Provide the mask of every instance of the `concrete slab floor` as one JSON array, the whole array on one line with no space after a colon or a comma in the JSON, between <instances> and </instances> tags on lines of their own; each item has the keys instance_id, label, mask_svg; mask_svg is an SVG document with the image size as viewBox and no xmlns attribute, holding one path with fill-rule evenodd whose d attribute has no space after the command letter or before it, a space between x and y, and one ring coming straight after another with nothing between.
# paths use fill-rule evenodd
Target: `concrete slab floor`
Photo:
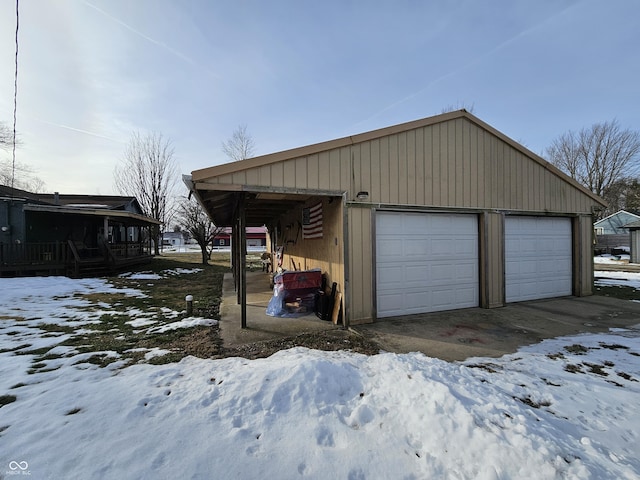
<instances>
[{"instance_id":1,"label":"concrete slab floor","mask_svg":"<svg viewBox=\"0 0 640 480\"><path fill-rule=\"evenodd\" d=\"M502 308L490 309L476 308L382 319L372 324L352 326L354 330L376 341L384 350L399 353L418 351L430 356L449 361L459 361L478 356L497 357L517 351L520 347L537 343L545 339L590 332L605 332L612 328L636 328L640 336L640 303L601 296L567 297L510 304Z\"/></svg>"},{"instance_id":2,"label":"concrete slab floor","mask_svg":"<svg viewBox=\"0 0 640 480\"><path fill-rule=\"evenodd\" d=\"M638 328L640 333L640 303L601 296L567 297L510 304L505 307L493 309L475 308L381 319L371 324L351 326L352 331L374 341L385 351L397 353L419 352L448 361L459 361L478 356L497 357L517 351L520 347L537 343L545 339L590 332L605 332L612 328ZM281 318L266 316L266 308L272 294L269 284L269 275L263 272L247 272L247 329L241 329L240 307L237 303L232 274L225 275L221 309L220 332L225 345L230 346L277 339L301 334L343 328L311 315L297 318Z\"/></svg>"},{"instance_id":3,"label":"concrete slab floor","mask_svg":"<svg viewBox=\"0 0 640 480\"><path fill-rule=\"evenodd\" d=\"M232 274L230 273L225 274L223 285L223 296L220 314L220 332L224 345L228 346L244 344L277 339L285 337L294 336L304 333L322 331L342 328L342 325L335 325L329 321L321 320L312 314L296 318L287 318L271 317L266 314L267 305L273 294L270 287L269 274L259 271L257 272L247 272L247 328L241 329L241 310L238 304Z\"/></svg>"}]
</instances>

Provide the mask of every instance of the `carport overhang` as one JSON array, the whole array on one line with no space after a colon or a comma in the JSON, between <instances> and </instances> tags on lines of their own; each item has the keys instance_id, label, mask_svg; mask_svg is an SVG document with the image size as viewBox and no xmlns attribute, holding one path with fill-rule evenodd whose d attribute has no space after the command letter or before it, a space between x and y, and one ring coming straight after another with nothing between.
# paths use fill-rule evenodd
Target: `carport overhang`
<instances>
[{"instance_id":1,"label":"carport overhang","mask_svg":"<svg viewBox=\"0 0 640 480\"><path fill-rule=\"evenodd\" d=\"M226 184L214 183L198 178L197 171L190 175L183 175L183 180L190 192L194 196L217 227L231 227L232 231L231 258L238 303L241 307L241 328L247 328L247 322L246 227L267 226L270 231L275 227L280 217L316 197L324 197L341 198L344 203L346 199L346 192L340 191L309 189L295 189L283 187L269 187L238 184Z\"/></svg>"}]
</instances>

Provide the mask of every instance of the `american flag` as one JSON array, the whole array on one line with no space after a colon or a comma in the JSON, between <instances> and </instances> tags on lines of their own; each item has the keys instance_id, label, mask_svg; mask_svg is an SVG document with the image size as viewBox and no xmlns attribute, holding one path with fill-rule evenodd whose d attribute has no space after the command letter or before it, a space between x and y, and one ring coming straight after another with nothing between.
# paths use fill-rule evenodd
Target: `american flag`
<instances>
[{"instance_id":1,"label":"american flag","mask_svg":"<svg viewBox=\"0 0 640 480\"><path fill-rule=\"evenodd\" d=\"M322 209L322 201L316 205L303 209L303 238L308 239L323 238L323 233L322 226L323 222Z\"/></svg>"}]
</instances>

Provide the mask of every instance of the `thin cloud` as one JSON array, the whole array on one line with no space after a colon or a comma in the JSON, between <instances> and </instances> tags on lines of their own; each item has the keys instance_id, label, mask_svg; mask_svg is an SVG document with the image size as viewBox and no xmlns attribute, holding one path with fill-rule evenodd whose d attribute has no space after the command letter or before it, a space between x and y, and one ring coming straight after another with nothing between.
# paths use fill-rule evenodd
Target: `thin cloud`
<instances>
[{"instance_id":1,"label":"thin cloud","mask_svg":"<svg viewBox=\"0 0 640 480\"><path fill-rule=\"evenodd\" d=\"M72 131L84 134L103 139L118 143L126 143L121 140L116 139L90 131L81 129L66 125L52 122L36 118L34 119L42 123L52 126Z\"/></svg>"},{"instance_id":2,"label":"thin cloud","mask_svg":"<svg viewBox=\"0 0 640 480\"><path fill-rule=\"evenodd\" d=\"M158 46L191 65L200 68L202 67L191 58L178 51L164 43L154 39L136 29L119 19L111 15L88 1L84 1L83 3L113 21L136 35L157 46ZM205 70L210 76L217 77L216 74L205 69Z\"/></svg>"}]
</instances>

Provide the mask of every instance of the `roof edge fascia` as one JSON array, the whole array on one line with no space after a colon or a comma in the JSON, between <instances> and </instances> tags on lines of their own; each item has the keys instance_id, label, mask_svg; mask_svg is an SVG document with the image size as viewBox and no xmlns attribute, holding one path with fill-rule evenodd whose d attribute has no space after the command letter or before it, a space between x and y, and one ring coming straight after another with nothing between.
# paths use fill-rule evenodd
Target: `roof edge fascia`
<instances>
[{"instance_id":1,"label":"roof edge fascia","mask_svg":"<svg viewBox=\"0 0 640 480\"><path fill-rule=\"evenodd\" d=\"M627 211L623 209L620 210L601 219L594 223L594 225L604 221L621 213L625 213L631 216L636 217L639 221L640 219L640 215L635 214ZM634 222L636 221L635 219Z\"/></svg>"},{"instance_id":2,"label":"roof edge fascia","mask_svg":"<svg viewBox=\"0 0 640 480\"><path fill-rule=\"evenodd\" d=\"M98 216L114 218L127 218L140 221L151 224L161 225L163 223L159 221L147 216L123 210L98 209L94 208L78 208L62 206L50 205L27 204L23 207L25 211L44 212L66 214L72 214Z\"/></svg>"}]
</instances>

